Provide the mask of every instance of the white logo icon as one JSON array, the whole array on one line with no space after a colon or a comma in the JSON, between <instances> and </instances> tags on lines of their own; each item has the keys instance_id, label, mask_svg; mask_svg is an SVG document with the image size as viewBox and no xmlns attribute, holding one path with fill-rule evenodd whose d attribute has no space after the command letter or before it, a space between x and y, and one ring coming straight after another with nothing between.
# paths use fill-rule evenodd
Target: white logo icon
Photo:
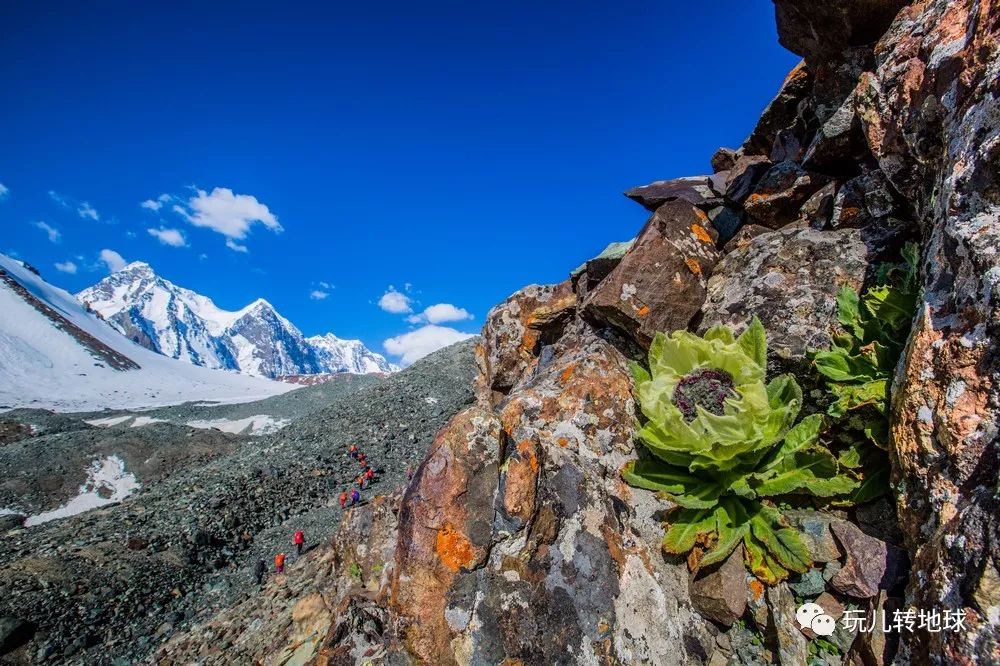
<instances>
[{"instance_id":1,"label":"white logo icon","mask_svg":"<svg viewBox=\"0 0 1000 666\"><path fill-rule=\"evenodd\" d=\"M824 610L820 605L813 603L805 603L796 610L796 619L802 629L809 628L819 636L830 636L836 631L836 622L830 615L826 614Z\"/></svg>"}]
</instances>

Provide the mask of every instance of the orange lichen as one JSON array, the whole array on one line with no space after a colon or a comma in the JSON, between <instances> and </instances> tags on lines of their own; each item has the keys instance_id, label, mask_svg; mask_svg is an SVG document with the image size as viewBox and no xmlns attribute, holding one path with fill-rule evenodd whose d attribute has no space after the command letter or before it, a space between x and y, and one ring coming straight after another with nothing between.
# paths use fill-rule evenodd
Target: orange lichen
<instances>
[{"instance_id":1,"label":"orange lichen","mask_svg":"<svg viewBox=\"0 0 1000 666\"><path fill-rule=\"evenodd\" d=\"M703 242L708 243L712 243L714 242L711 236L707 230L703 226L696 224L692 224L690 228L692 232L697 238Z\"/></svg>"},{"instance_id":2,"label":"orange lichen","mask_svg":"<svg viewBox=\"0 0 1000 666\"><path fill-rule=\"evenodd\" d=\"M753 596L754 601L759 601L763 596L765 589L764 585L761 581L756 578L752 578L749 584L750 589Z\"/></svg>"},{"instance_id":3,"label":"orange lichen","mask_svg":"<svg viewBox=\"0 0 1000 666\"><path fill-rule=\"evenodd\" d=\"M705 223L709 223L709 219L706 213L700 209L696 208L693 210L697 217Z\"/></svg>"},{"instance_id":4,"label":"orange lichen","mask_svg":"<svg viewBox=\"0 0 1000 666\"><path fill-rule=\"evenodd\" d=\"M685 258L684 262L691 272L696 275L701 275L702 271L701 267L698 261L692 258Z\"/></svg>"},{"instance_id":5,"label":"orange lichen","mask_svg":"<svg viewBox=\"0 0 1000 666\"><path fill-rule=\"evenodd\" d=\"M472 563L475 558L475 550L470 541L462 534L455 529L451 523L445 523L444 527L437 532L435 551L442 562L451 571L456 572Z\"/></svg>"},{"instance_id":6,"label":"orange lichen","mask_svg":"<svg viewBox=\"0 0 1000 666\"><path fill-rule=\"evenodd\" d=\"M558 438L557 443L559 446L564 448L568 446L569 442L567 438L563 437L559 437L561 438Z\"/></svg>"},{"instance_id":7,"label":"orange lichen","mask_svg":"<svg viewBox=\"0 0 1000 666\"><path fill-rule=\"evenodd\" d=\"M572 364L567 366L560 375L560 381L565 384L572 376L576 365Z\"/></svg>"},{"instance_id":8,"label":"orange lichen","mask_svg":"<svg viewBox=\"0 0 1000 666\"><path fill-rule=\"evenodd\" d=\"M532 472L537 472L538 468L538 460L533 449L533 442L530 440L523 440L517 445L517 449L523 461L526 460Z\"/></svg>"},{"instance_id":9,"label":"orange lichen","mask_svg":"<svg viewBox=\"0 0 1000 666\"><path fill-rule=\"evenodd\" d=\"M650 309L647 305L642 305L637 312L637 317L645 317L649 315Z\"/></svg>"}]
</instances>

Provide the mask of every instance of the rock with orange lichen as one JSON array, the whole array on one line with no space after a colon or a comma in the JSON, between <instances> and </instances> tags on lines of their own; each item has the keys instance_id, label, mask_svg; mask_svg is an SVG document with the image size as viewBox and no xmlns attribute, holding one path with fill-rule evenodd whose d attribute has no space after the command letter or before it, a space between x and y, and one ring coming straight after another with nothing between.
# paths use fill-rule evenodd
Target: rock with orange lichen
<instances>
[{"instance_id":1,"label":"rock with orange lichen","mask_svg":"<svg viewBox=\"0 0 1000 666\"><path fill-rule=\"evenodd\" d=\"M681 198L663 204L649 220L630 249L611 273L587 294L582 306L584 317L602 326L610 326L643 346L647 346L657 331L668 331L686 328L703 303L706 284L719 257L707 213Z\"/></svg>"},{"instance_id":2,"label":"rock with orange lichen","mask_svg":"<svg viewBox=\"0 0 1000 666\"><path fill-rule=\"evenodd\" d=\"M539 354L542 347L558 339L565 324L573 314L578 300L568 279L560 284L543 286L533 285L523 288L490 311L482 332L482 352L479 359L484 386L490 390L505 393L511 389L520 379L525 370Z\"/></svg>"},{"instance_id":3,"label":"rock with orange lichen","mask_svg":"<svg viewBox=\"0 0 1000 666\"><path fill-rule=\"evenodd\" d=\"M905 7L875 48L875 69L864 74L858 89L859 115L871 150L892 187L915 209L923 231L923 297L893 394L891 445L900 519L913 562L907 603L925 608L946 607L964 611L963 630L934 633L920 631L904 636L913 663L928 663L932 655L943 663L1000 663L1000 491L1000 231L1000 9L995 2L924 0Z\"/></svg>"},{"instance_id":4,"label":"rock with orange lichen","mask_svg":"<svg viewBox=\"0 0 1000 666\"><path fill-rule=\"evenodd\" d=\"M796 220L801 207L810 196L830 180L819 174L808 172L793 161L785 161L775 165L764 174L744 204L745 210L754 222L773 229L779 228Z\"/></svg>"},{"instance_id":5,"label":"rock with orange lichen","mask_svg":"<svg viewBox=\"0 0 1000 666\"><path fill-rule=\"evenodd\" d=\"M768 333L770 360L779 369L796 371L801 375L811 372L807 355L808 350L828 347L837 326L836 295L841 286L860 287L869 265L869 252L861 231L852 229L824 232L812 229L787 228L778 231L757 235L745 245L729 252L717 266L708 286L708 296L704 305L700 331L720 323L741 328L755 315L759 317Z\"/></svg>"}]
</instances>

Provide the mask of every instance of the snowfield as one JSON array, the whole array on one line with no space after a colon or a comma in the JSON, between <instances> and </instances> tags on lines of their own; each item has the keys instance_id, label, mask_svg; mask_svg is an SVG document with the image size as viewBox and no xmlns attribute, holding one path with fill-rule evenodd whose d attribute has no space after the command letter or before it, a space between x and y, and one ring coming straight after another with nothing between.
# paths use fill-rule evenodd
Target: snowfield
<instances>
[{"instance_id":1,"label":"snowfield","mask_svg":"<svg viewBox=\"0 0 1000 666\"><path fill-rule=\"evenodd\" d=\"M103 409L135 409L169 405L195 400L210 400L214 403L237 403L257 400L297 389L295 385L196 366L160 355L130 341L93 314L88 313L72 295L49 284L8 256L0 254L0 267L26 290L84 332L136 363L141 369L122 371L113 369L96 357L82 344L23 298L10 285L0 281L0 390L0 411L21 407L43 408L58 411L93 411Z\"/></svg>"}]
</instances>

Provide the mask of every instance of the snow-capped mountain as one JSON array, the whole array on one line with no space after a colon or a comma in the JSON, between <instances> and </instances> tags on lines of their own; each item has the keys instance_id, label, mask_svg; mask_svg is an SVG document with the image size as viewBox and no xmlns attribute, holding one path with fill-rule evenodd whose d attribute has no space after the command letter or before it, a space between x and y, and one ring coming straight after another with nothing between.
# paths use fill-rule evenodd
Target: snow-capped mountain
<instances>
[{"instance_id":1,"label":"snow-capped mountain","mask_svg":"<svg viewBox=\"0 0 1000 666\"><path fill-rule=\"evenodd\" d=\"M147 263L133 262L93 286L78 293L76 297L131 340L163 355L211 368L233 370L246 374L271 378L288 375L349 372L354 373L389 372L395 369L384 357L369 350L358 340L340 340L331 334L306 339L292 323L283 317L266 300L260 299L237 311L227 311L216 306L209 298L178 286L156 274Z\"/></svg>"},{"instance_id":2,"label":"snow-capped mountain","mask_svg":"<svg viewBox=\"0 0 1000 666\"><path fill-rule=\"evenodd\" d=\"M34 407L73 411L95 410L105 408L137 408L204 400L238 402L256 400L286 392L294 387L288 384L195 366L162 356L128 340L92 313L85 310L72 295L49 284L21 262L0 253L0 362L0 408Z\"/></svg>"}]
</instances>

